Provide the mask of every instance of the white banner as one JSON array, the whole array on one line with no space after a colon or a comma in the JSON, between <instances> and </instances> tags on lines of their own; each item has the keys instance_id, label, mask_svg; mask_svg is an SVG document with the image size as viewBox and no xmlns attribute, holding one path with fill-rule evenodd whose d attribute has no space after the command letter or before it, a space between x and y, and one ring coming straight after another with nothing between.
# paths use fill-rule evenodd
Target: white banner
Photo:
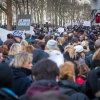
<instances>
[{"instance_id":1,"label":"white banner","mask_svg":"<svg viewBox=\"0 0 100 100\"><path fill-rule=\"evenodd\" d=\"M58 32L62 33L63 31L64 33L64 28L60 28L62 27L58 28Z\"/></svg>"}]
</instances>

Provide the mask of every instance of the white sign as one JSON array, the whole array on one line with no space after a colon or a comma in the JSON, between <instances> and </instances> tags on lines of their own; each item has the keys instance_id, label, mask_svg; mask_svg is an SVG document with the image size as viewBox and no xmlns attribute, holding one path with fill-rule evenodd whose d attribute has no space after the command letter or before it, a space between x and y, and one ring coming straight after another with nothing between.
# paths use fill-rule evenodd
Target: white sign
<instances>
[{"instance_id":1,"label":"white sign","mask_svg":"<svg viewBox=\"0 0 100 100\"><path fill-rule=\"evenodd\" d=\"M5 42L7 39L7 34L13 34L13 31L10 31L0 28L0 33L1 31L0 37L3 42ZM25 36L22 32L22 38L25 39Z\"/></svg>"},{"instance_id":2,"label":"white sign","mask_svg":"<svg viewBox=\"0 0 100 100\"><path fill-rule=\"evenodd\" d=\"M58 28L58 32L61 32L59 33L64 32L64 28L60 28L62 27Z\"/></svg>"},{"instance_id":3,"label":"white sign","mask_svg":"<svg viewBox=\"0 0 100 100\"><path fill-rule=\"evenodd\" d=\"M30 26L30 19L19 19L18 24L18 26Z\"/></svg>"},{"instance_id":4,"label":"white sign","mask_svg":"<svg viewBox=\"0 0 100 100\"><path fill-rule=\"evenodd\" d=\"M3 42L5 42L7 39L7 34L13 34L13 31L10 31L0 28L0 33L1 31L0 37ZM24 31L28 34L34 35L34 33L33 29L34 29L31 25L30 30L31 31ZM25 36L22 32L22 38L25 39Z\"/></svg>"},{"instance_id":5,"label":"white sign","mask_svg":"<svg viewBox=\"0 0 100 100\"><path fill-rule=\"evenodd\" d=\"M84 26L91 26L90 21L84 21L83 27Z\"/></svg>"},{"instance_id":6,"label":"white sign","mask_svg":"<svg viewBox=\"0 0 100 100\"><path fill-rule=\"evenodd\" d=\"M34 30L33 32L34 28L35 27L30 26L30 31L24 31L28 34L35 35Z\"/></svg>"},{"instance_id":7,"label":"white sign","mask_svg":"<svg viewBox=\"0 0 100 100\"><path fill-rule=\"evenodd\" d=\"M5 42L7 39L7 34L11 34L10 33L12 34L12 31L10 31L0 28L0 34L1 32L0 37L3 42Z\"/></svg>"}]
</instances>

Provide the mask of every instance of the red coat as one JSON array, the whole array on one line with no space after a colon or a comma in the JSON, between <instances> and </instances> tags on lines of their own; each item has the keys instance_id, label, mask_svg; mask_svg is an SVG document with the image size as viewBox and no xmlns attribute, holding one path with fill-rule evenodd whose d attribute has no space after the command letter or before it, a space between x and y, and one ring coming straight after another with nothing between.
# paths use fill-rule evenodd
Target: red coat
<instances>
[{"instance_id":1,"label":"red coat","mask_svg":"<svg viewBox=\"0 0 100 100\"><path fill-rule=\"evenodd\" d=\"M76 83L81 84L83 84L85 80L84 81L81 77L77 77L76 79Z\"/></svg>"}]
</instances>

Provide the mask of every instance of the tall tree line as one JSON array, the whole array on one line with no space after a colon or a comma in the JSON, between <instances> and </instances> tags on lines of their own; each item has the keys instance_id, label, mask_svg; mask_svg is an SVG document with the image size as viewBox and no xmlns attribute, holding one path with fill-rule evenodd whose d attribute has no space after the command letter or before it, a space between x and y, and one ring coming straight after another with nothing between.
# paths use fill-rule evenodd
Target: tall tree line
<instances>
[{"instance_id":1,"label":"tall tree line","mask_svg":"<svg viewBox=\"0 0 100 100\"><path fill-rule=\"evenodd\" d=\"M7 17L7 29L11 30L12 26L11 28L12 22L12 16L15 15L16 15L16 19L17 21L18 14L31 14L32 16L32 21L33 23L37 23L41 25L41 28L44 21L44 18L48 19L46 20L53 22L51 23L55 25L55 26L59 25L62 26L65 22L69 22L69 20L72 24L74 20L81 22L81 21L85 20L89 20L90 18L90 5L88 4L81 4L81 5L76 1L78 0L2 0L3 3L4 1L5 6L0 5L0 8L6 13Z\"/></svg>"}]
</instances>

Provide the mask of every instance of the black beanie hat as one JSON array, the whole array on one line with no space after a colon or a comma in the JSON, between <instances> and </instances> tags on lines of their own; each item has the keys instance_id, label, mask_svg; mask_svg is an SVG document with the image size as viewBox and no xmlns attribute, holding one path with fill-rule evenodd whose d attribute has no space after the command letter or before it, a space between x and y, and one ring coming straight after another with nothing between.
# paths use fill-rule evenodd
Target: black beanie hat
<instances>
[{"instance_id":1,"label":"black beanie hat","mask_svg":"<svg viewBox=\"0 0 100 100\"><path fill-rule=\"evenodd\" d=\"M3 88L7 88L11 89L12 88L13 80L13 73L11 68L6 64L0 64L0 88L3 87Z\"/></svg>"}]
</instances>

